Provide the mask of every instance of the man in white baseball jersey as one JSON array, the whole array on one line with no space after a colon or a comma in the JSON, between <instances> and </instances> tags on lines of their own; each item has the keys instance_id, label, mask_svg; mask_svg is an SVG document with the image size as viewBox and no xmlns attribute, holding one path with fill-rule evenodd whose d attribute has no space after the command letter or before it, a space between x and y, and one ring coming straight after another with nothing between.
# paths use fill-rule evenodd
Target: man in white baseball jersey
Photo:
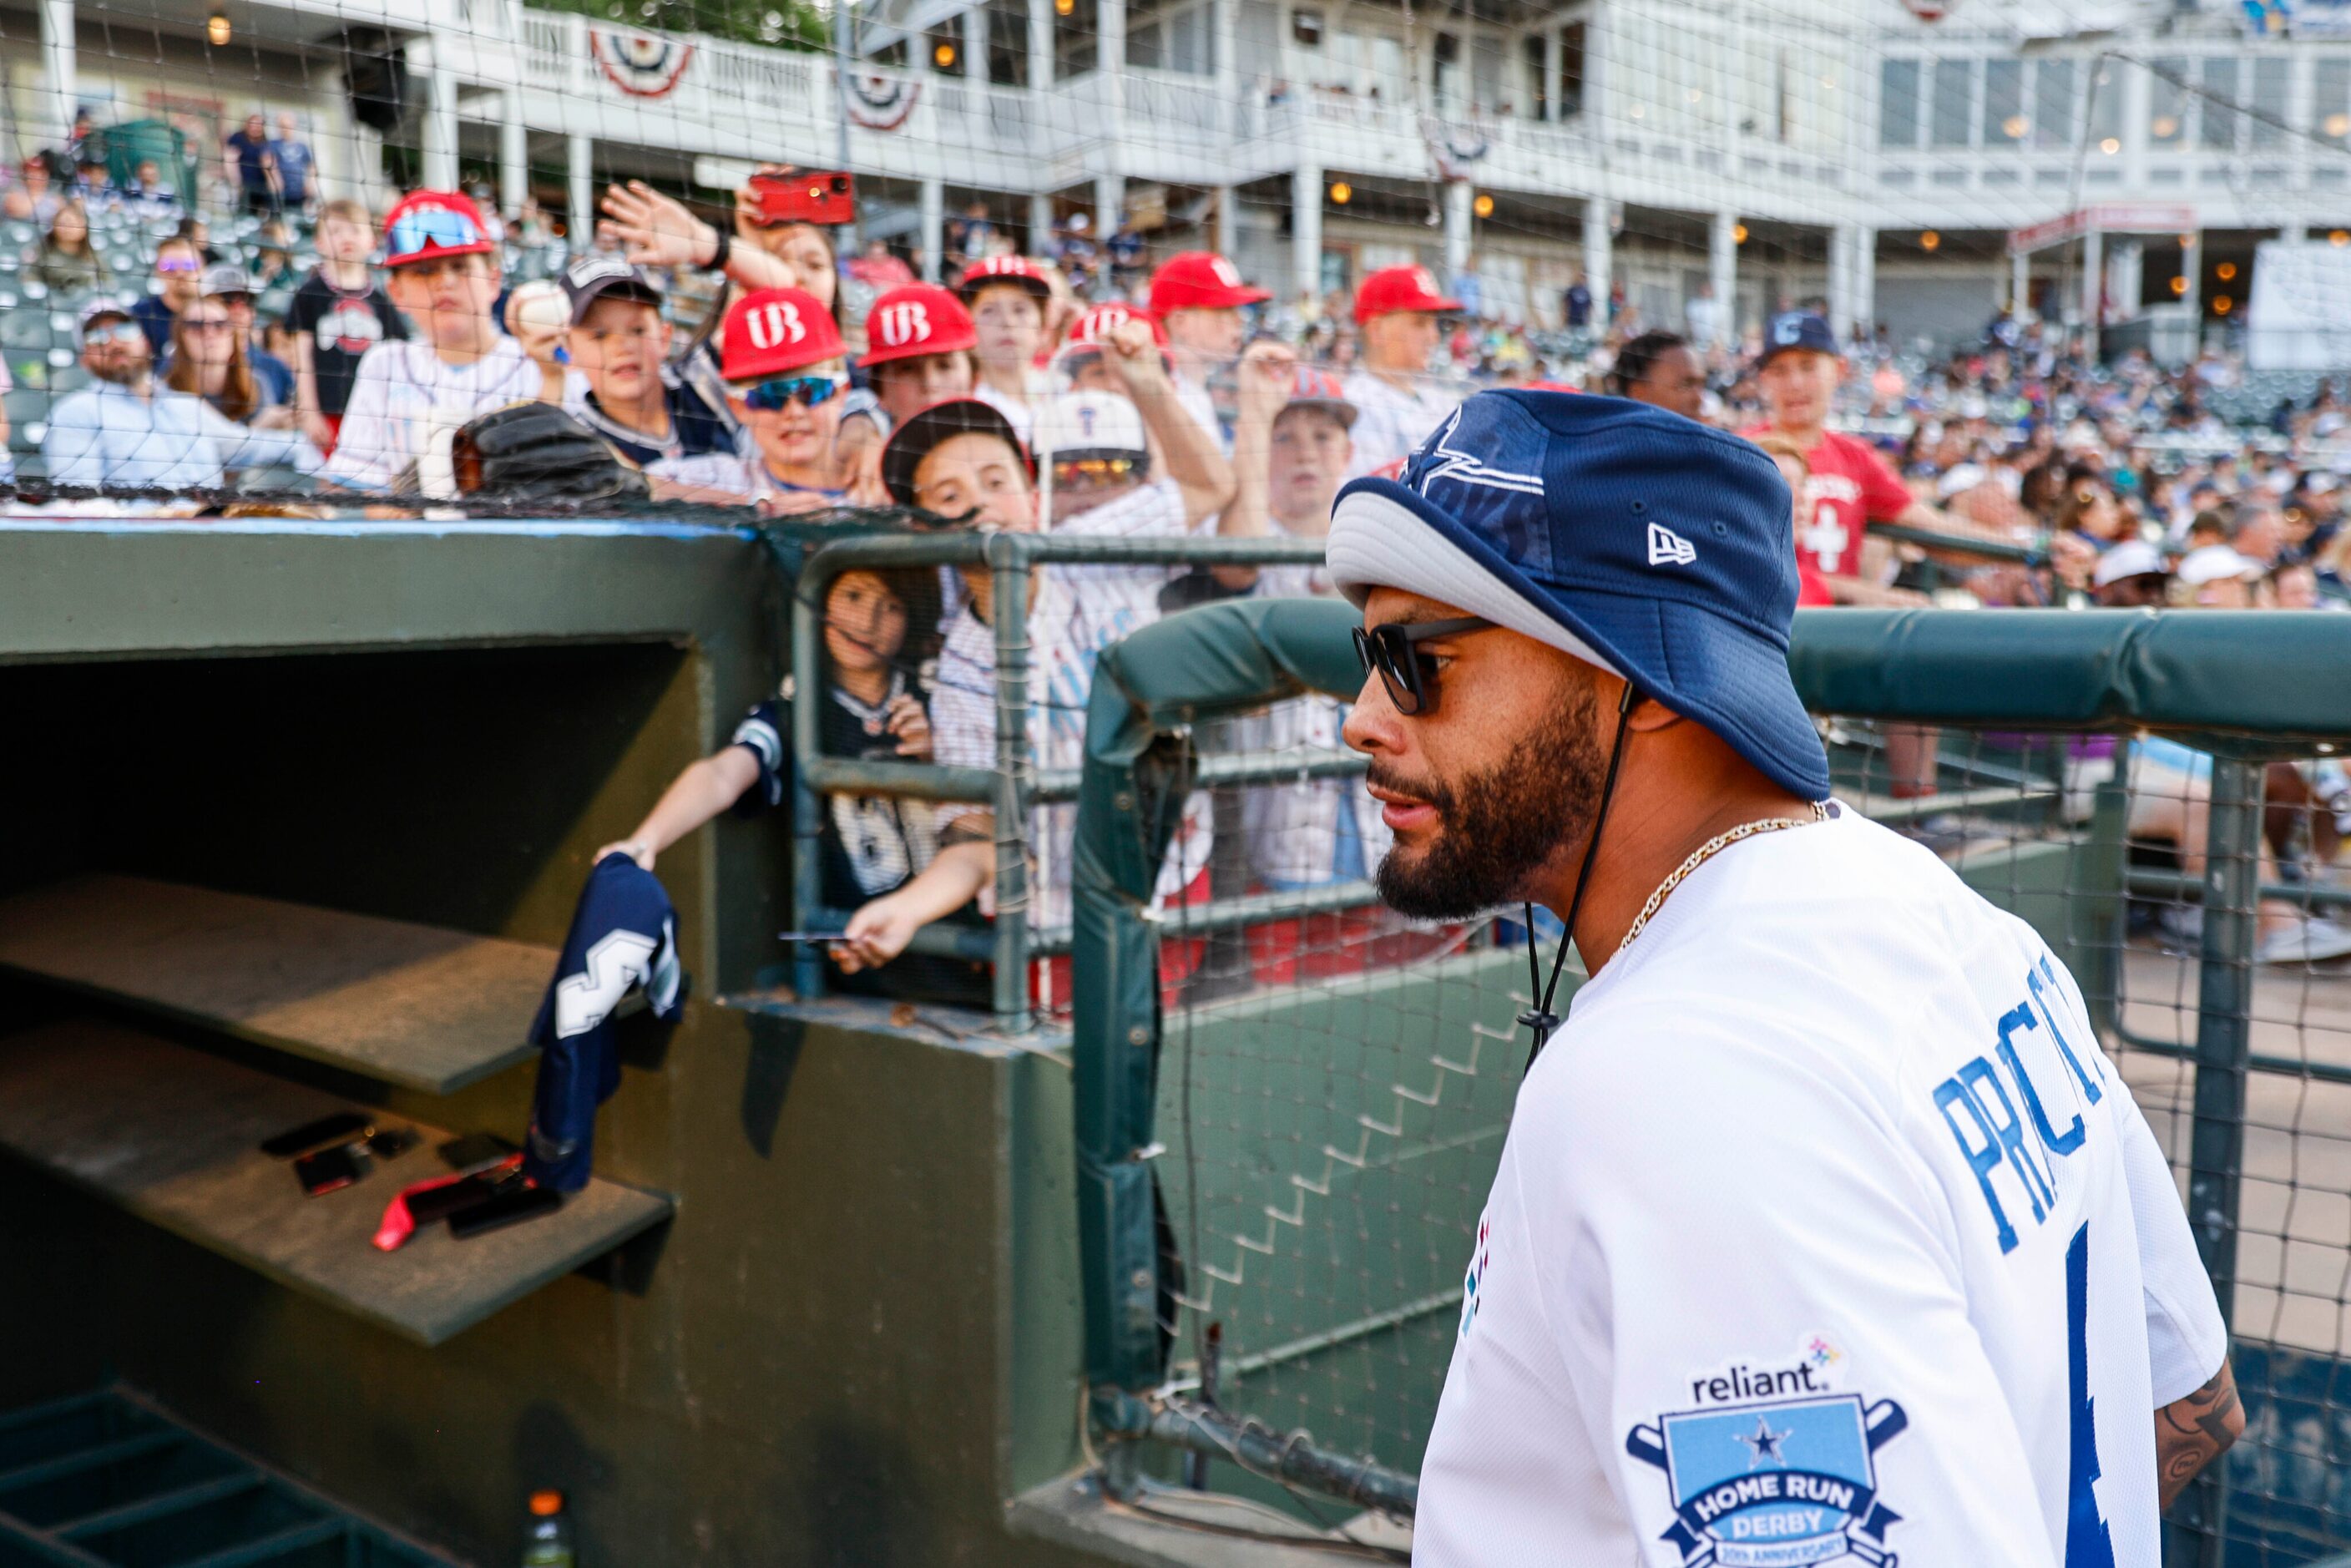
<instances>
[{"instance_id":1,"label":"man in white baseball jersey","mask_svg":"<svg viewBox=\"0 0 2351 1568\"><path fill-rule=\"evenodd\" d=\"M2223 1326L2162 1153L2094 1035L2074 982L2031 926L1985 903L1928 851L1830 803L1827 762L1784 662L1796 586L1787 486L1768 457L1739 439L1625 399L1499 391L1475 396L1409 458L1401 480L1358 479L1337 500L1327 553L1334 582L1364 608L1367 679L1345 725L1395 842L1376 873L1384 898L1407 915L1450 919L1527 899L1558 912L1591 974L1561 1025L1541 986L1526 1019L1538 1039L1468 1264L1458 1341L1421 1473L1415 1561L1438 1568L1892 1563L1916 1568L2156 1568L2158 1508L2240 1428Z\"/></svg>"}]
</instances>

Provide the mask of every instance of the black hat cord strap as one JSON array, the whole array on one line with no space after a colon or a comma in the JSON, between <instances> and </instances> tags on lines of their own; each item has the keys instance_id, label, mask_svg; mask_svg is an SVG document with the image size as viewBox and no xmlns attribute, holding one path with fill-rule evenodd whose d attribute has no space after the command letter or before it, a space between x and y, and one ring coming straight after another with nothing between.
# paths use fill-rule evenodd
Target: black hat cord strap
<instances>
[{"instance_id":1,"label":"black hat cord strap","mask_svg":"<svg viewBox=\"0 0 2351 1568\"><path fill-rule=\"evenodd\" d=\"M1599 804L1547 985L1541 981L1535 940L1532 902L1526 904L1531 995L1537 1004L1519 1015L1517 1021L1531 1030L1531 1043L1525 1068L1529 1071L1550 1037L1562 1021L1551 1009L1584 898L1617 781L1632 710L1638 700L1637 690L1627 680L1621 701L1618 718Z\"/></svg>"}]
</instances>

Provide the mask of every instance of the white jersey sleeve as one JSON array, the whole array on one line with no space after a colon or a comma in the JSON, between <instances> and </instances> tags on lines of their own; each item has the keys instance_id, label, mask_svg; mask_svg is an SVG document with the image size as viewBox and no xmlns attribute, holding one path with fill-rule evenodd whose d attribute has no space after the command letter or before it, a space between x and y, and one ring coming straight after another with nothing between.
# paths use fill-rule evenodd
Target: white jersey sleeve
<instances>
[{"instance_id":1,"label":"white jersey sleeve","mask_svg":"<svg viewBox=\"0 0 2351 1568\"><path fill-rule=\"evenodd\" d=\"M392 405L395 366L402 345L395 340L373 344L360 360L333 453L328 460L322 476L351 489L372 490L386 488L415 455L409 448L404 422L395 421Z\"/></svg>"},{"instance_id":2,"label":"white jersey sleeve","mask_svg":"<svg viewBox=\"0 0 2351 1568\"><path fill-rule=\"evenodd\" d=\"M1798 1539L1839 1508L1855 1540L1875 1545L1876 1506L1855 1507L1852 1486L1869 1483L1913 1523L1898 1544L1913 1568L2054 1567L2040 1522L2011 1502L2034 1491L2022 1440L1970 1318L1942 1192L1885 1106L1829 1067L1659 1008L1627 1011L1578 1053L1578 1072L1557 1074L1520 1103L1519 1114L1559 1118L1560 1136L1522 1138L1525 1211L1560 1216L1554 1234L1525 1238L1541 1281L1538 1299L1558 1325L1590 1325L1605 1342L1572 1328L1558 1341L1563 1357L1590 1363L1575 1379L1585 1421L1609 1436L1628 1513L1649 1543L1726 1514L1760 1546ZM1784 1507L1754 1506L1756 1489L1774 1488Z\"/></svg>"},{"instance_id":3,"label":"white jersey sleeve","mask_svg":"<svg viewBox=\"0 0 2351 1568\"><path fill-rule=\"evenodd\" d=\"M2218 1372L2228 1354L2227 1328L2220 1317L2213 1287L2195 1245L2173 1174L2137 1106L2126 1103L2117 1113L2132 1212L2137 1234L2145 1298L2152 1397L2157 1409L2195 1392Z\"/></svg>"}]
</instances>

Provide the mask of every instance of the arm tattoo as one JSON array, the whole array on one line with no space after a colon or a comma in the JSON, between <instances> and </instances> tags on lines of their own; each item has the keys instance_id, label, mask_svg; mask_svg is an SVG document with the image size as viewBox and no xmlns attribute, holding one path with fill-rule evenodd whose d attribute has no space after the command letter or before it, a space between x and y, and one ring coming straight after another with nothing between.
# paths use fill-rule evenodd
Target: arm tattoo
<instances>
[{"instance_id":1,"label":"arm tattoo","mask_svg":"<svg viewBox=\"0 0 2351 1568\"><path fill-rule=\"evenodd\" d=\"M2201 1388L2158 1411L2156 1424L2159 1484L2162 1505L2168 1508L2191 1479L2232 1443L2243 1427L2243 1416L2231 1366L2227 1362Z\"/></svg>"}]
</instances>

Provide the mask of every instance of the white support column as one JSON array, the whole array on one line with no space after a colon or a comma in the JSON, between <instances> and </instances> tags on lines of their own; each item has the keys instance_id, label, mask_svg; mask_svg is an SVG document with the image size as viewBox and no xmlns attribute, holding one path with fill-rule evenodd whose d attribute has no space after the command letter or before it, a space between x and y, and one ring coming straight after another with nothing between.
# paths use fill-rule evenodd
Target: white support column
<instances>
[{"instance_id":1,"label":"white support column","mask_svg":"<svg viewBox=\"0 0 2351 1568\"><path fill-rule=\"evenodd\" d=\"M2029 253L2018 252L2011 255L2010 261L2011 273L2009 304L2011 311L2021 319L2030 311L2031 256Z\"/></svg>"},{"instance_id":2,"label":"white support column","mask_svg":"<svg viewBox=\"0 0 2351 1568\"><path fill-rule=\"evenodd\" d=\"M2080 283L2080 311L2082 323L2095 348L2096 333L2102 323L2101 303L2104 293L2104 243L2102 231L2093 226L2084 235Z\"/></svg>"},{"instance_id":3,"label":"white support column","mask_svg":"<svg viewBox=\"0 0 2351 1568\"><path fill-rule=\"evenodd\" d=\"M1033 92L1051 87L1053 78L1054 41L1053 37L1054 14L1051 0L1028 0L1027 26L1028 88Z\"/></svg>"},{"instance_id":4,"label":"white support column","mask_svg":"<svg viewBox=\"0 0 2351 1568\"><path fill-rule=\"evenodd\" d=\"M924 281L936 283L940 278L944 255L945 197L943 180L929 177L919 182L919 269Z\"/></svg>"},{"instance_id":5,"label":"white support column","mask_svg":"<svg viewBox=\"0 0 2351 1568\"><path fill-rule=\"evenodd\" d=\"M1596 195L1585 199L1583 227L1583 268L1586 285L1593 297L1591 329L1595 332L1604 332L1609 324L1611 312L1613 235L1610 201Z\"/></svg>"},{"instance_id":6,"label":"white support column","mask_svg":"<svg viewBox=\"0 0 2351 1568\"><path fill-rule=\"evenodd\" d=\"M962 14L964 76L975 85L985 86L988 80L988 37L989 21L986 5L975 3Z\"/></svg>"},{"instance_id":7,"label":"white support column","mask_svg":"<svg viewBox=\"0 0 2351 1568\"><path fill-rule=\"evenodd\" d=\"M523 118L521 89L510 87L501 94L503 118L500 126L500 204L507 217L515 218L529 193L528 163L528 131Z\"/></svg>"},{"instance_id":8,"label":"white support column","mask_svg":"<svg viewBox=\"0 0 2351 1568\"><path fill-rule=\"evenodd\" d=\"M1042 256L1051 234L1054 214L1053 197L1050 193L1040 192L1030 194L1029 218L1029 238L1028 255Z\"/></svg>"},{"instance_id":9,"label":"white support column","mask_svg":"<svg viewBox=\"0 0 2351 1568\"><path fill-rule=\"evenodd\" d=\"M568 202L568 227L574 253L586 248L592 241L596 218L593 160L594 140L589 134L572 133L567 138Z\"/></svg>"},{"instance_id":10,"label":"white support column","mask_svg":"<svg viewBox=\"0 0 2351 1568\"><path fill-rule=\"evenodd\" d=\"M1716 303L1719 340L1737 341L1737 215L1729 212L1716 212L1710 219L1708 278Z\"/></svg>"},{"instance_id":11,"label":"white support column","mask_svg":"<svg viewBox=\"0 0 2351 1568\"><path fill-rule=\"evenodd\" d=\"M1126 13L1124 0L1099 0L1097 10L1097 68L1104 87L1103 100L1112 116L1108 131L1113 143L1123 131L1125 69Z\"/></svg>"},{"instance_id":12,"label":"white support column","mask_svg":"<svg viewBox=\"0 0 2351 1568\"><path fill-rule=\"evenodd\" d=\"M1214 0L1212 13L1212 38L1214 74L1221 122L1228 136L1235 135L1243 128L1238 63L1238 0Z\"/></svg>"},{"instance_id":13,"label":"white support column","mask_svg":"<svg viewBox=\"0 0 2351 1568\"><path fill-rule=\"evenodd\" d=\"M1451 287L1451 280L1467 270L1471 254L1474 186L1468 180L1457 179L1447 182L1444 187L1444 254L1446 286Z\"/></svg>"},{"instance_id":14,"label":"white support column","mask_svg":"<svg viewBox=\"0 0 2351 1568\"><path fill-rule=\"evenodd\" d=\"M1238 240L1237 203L1236 188L1231 183L1223 183L1214 188L1215 214L1213 234L1214 248L1217 254L1231 257Z\"/></svg>"},{"instance_id":15,"label":"white support column","mask_svg":"<svg viewBox=\"0 0 2351 1568\"><path fill-rule=\"evenodd\" d=\"M458 182L458 127L455 84L440 70L436 63L417 74L425 96L425 116L423 129L422 173L425 187L436 190L455 190ZM423 52L430 58L430 48Z\"/></svg>"},{"instance_id":16,"label":"white support column","mask_svg":"<svg viewBox=\"0 0 2351 1568\"><path fill-rule=\"evenodd\" d=\"M2280 239L2290 244L2304 244L2308 237L2307 221L2298 217L2281 225Z\"/></svg>"},{"instance_id":17,"label":"white support column","mask_svg":"<svg viewBox=\"0 0 2351 1568\"><path fill-rule=\"evenodd\" d=\"M1324 172L1319 164L1302 158L1293 171L1292 217L1292 292L1300 299L1319 299L1321 293L1322 223L1324 196Z\"/></svg>"},{"instance_id":18,"label":"white support column","mask_svg":"<svg viewBox=\"0 0 2351 1568\"><path fill-rule=\"evenodd\" d=\"M1094 176L1094 235L1097 245L1106 246L1108 239L1119 227L1123 204L1124 176L1114 172L1102 172Z\"/></svg>"},{"instance_id":19,"label":"white support column","mask_svg":"<svg viewBox=\"0 0 2351 1568\"><path fill-rule=\"evenodd\" d=\"M1857 257L1857 230L1855 225L1836 225L1829 231L1826 291L1831 328L1841 342L1849 343L1854 334L1854 277Z\"/></svg>"},{"instance_id":20,"label":"white support column","mask_svg":"<svg viewBox=\"0 0 2351 1568\"><path fill-rule=\"evenodd\" d=\"M1876 323L1875 289L1875 267L1878 231L1874 226L1861 225L1856 228L1853 257L1851 304L1855 337L1866 330L1874 334Z\"/></svg>"},{"instance_id":21,"label":"white support column","mask_svg":"<svg viewBox=\"0 0 2351 1568\"><path fill-rule=\"evenodd\" d=\"M78 101L78 59L75 0L42 0L40 17L41 46L44 68L44 111L39 118L43 143L62 146L69 140Z\"/></svg>"}]
</instances>

